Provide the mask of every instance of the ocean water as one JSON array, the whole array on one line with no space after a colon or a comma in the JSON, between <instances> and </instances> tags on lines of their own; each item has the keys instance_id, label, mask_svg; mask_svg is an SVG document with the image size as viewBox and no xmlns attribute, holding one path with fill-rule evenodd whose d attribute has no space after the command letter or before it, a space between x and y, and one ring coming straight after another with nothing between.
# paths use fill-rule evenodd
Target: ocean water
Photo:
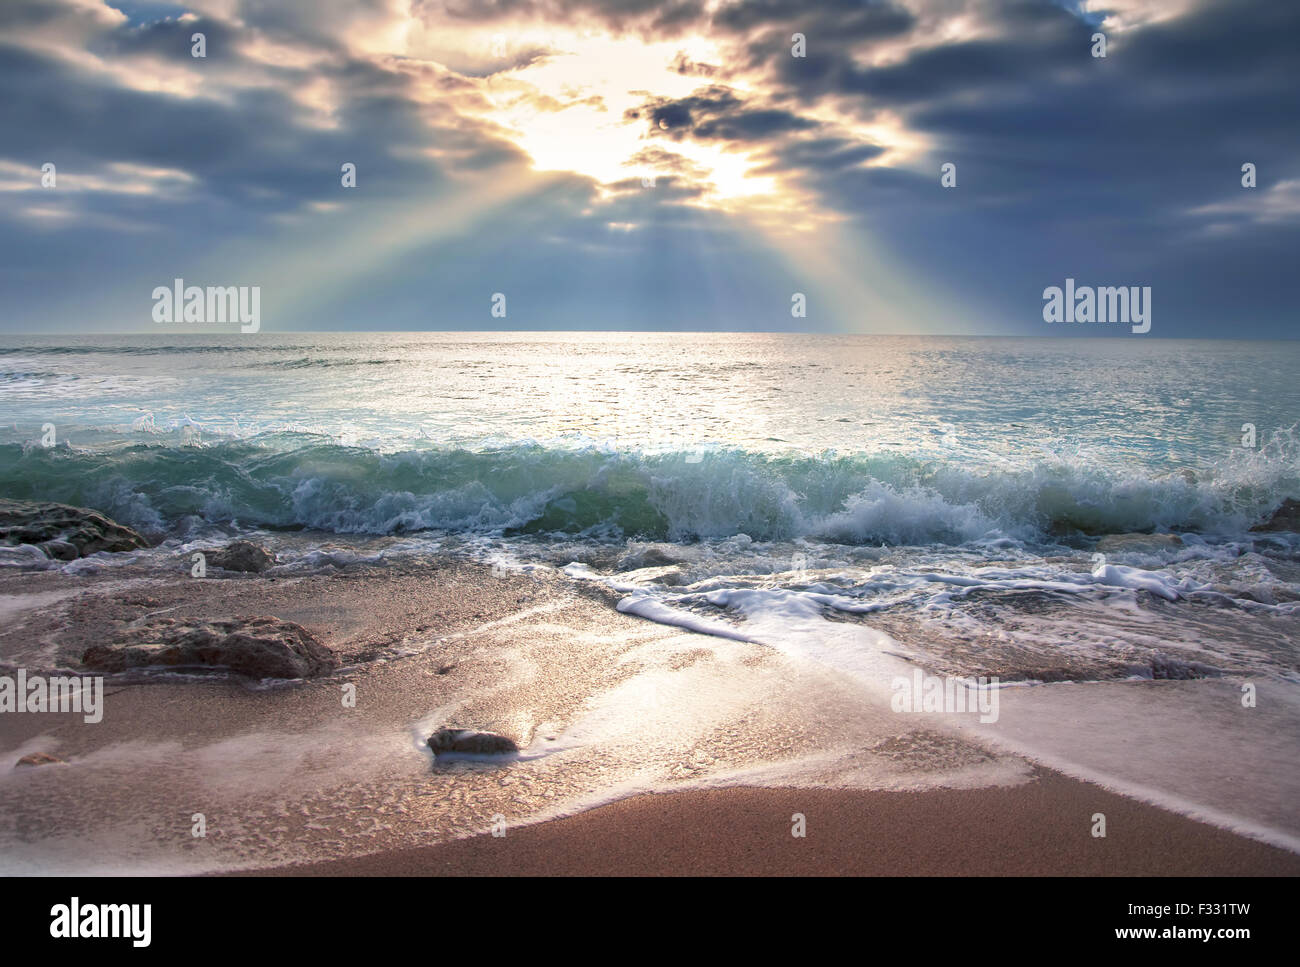
<instances>
[{"instance_id":1,"label":"ocean water","mask_svg":"<svg viewBox=\"0 0 1300 967\"><path fill-rule=\"evenodd\" d=\"M738 695L750 644L861 688L865 708L889 708L891 682L914 667L945 676L997 676L1003 698L997 723L958 722L994 746L1300 850L1300 770L1300 534L1255 530L1287 499L1300 499L1300 343L1115 339L1041 340L744 334L439 333L0 339L0 496L88 505L142 531L158 544L148 551L57 563L30 548L0 548L4 569L77 573L152 562L173 578L178 557L215 541L248 534L279 553L278 573L347 575L347 564L448 555L512 570L547 569L574 586L601 584L625 614L710 635L737 669L697 695L672 692L675 736L708 710L772 705ZM582 735L644 731L619 694L603 698ZM636 679L626 690L656 694L675 665ZM1242 685L1259 687L1260 705L1242 714ZM844 776L840 763L816 783ZM800 781L788 768L771 781Z\"/></svg>"},{"instance_id":2,"label":"ocean water","mask_svg":"<svg viewBox=\"0 0 1300 967\"><path fill-rule=\"evenodd\" d=\"M1035 340L719 334L500 334L266 335L222 338L132 337L3 340L0 350L0 488L19 495L46 493L93 503L161 535L194 515L255 525L378 534L434 529L474 533L559 532L618 540L808 539L856 544L959 544L991 537L1030 540L1075 529L1093 533L1175 528L1216 535L1239 534L1300 489L1296 442L1298 343L1108 340ZM46 423L55 426L55 448L39 447ZM1254 448L1241 445L1245 423L1257 428Z\"/></svg>"},{"instance_id":3,"label":"ocean water","mask_svg":"<svg viewBox=\"0 0 1300 967\"><path fill-rule=\"evenodd\" d=\"M1294 535L1251 532L1287 498L1299 498L1300 344L1220 341L1042 340L733 334L438 333L153 337L7 338L0 348L0 494L92 506L146 533L168 551L215 535L315 533L324 552L346 534L354 553L442 553L462 553L507 566L561 567L576 581L603 580L627 595L623 608L657 620L714 630L813 612L888 630L910 627L910 651L944 670L1034 680L1146 676L1189 677L1243 670L1299 681L1294 643L1278 622L1300 609ZM1205 621L1226 610L1259 619L1234 633L1252 644L1227 656L1206 638ZM1177 533L1180 544L1121 547L1096 557L1100 537L1127 532ZM1130 603L1200 604L1155 615ZM55 567L8 551L16 566Z\"/></svg>"}]
</instances>

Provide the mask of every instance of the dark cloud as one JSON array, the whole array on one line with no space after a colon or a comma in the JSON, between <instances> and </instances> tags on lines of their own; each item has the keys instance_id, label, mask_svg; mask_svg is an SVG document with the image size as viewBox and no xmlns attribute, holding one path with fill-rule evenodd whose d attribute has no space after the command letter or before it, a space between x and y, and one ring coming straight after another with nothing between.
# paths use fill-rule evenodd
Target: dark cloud
<instances>
[{"instance_id":1,"label":"dark cloud","mask_svg":"<svg viewBox=\"0 0 1300 967\"><path fill-rule=\"evenodd\" d=\"M688 97L675 99L651 98L644 106L625 112L625 118L630 121L644 119L648 122L650 134L665 136L676 141L686 138L743 142L764 142L781 135L818 127L818 122L787 111L765 107L751 107L730 88L713 86L701 90Z\"/></svg>"},{"instance_id":2,"label":"dark cloud","mask_svg":"<svg viewBox=\"0 0 1300 967\"><path fill-rule=\"evenodd\" d=\"M411 76L357 60L337 61L310 74L286 68L267 68L272 83L231 91L227 99L189 98L119 86L67 62L23 47L0 46L0 84L13 95L0 101L0 126L17 134L0 144L0 157L27 164L53 161L70 170L107 161L181 170L194 176L203 194L267 214L296 208L309 201L336 199L340 165L347 160L364 167L369 190L380 195L429 188L447 177L433 160L414 160L422 150L437 148L462 157L468 170L527 160L516 146L453 112L432 112L413 97ZM296 87L316 77L336 82L342 96L331 127L315 125L292 95ZM123 58L156 49L158 35L138 48L119 47Z\"/></svg>"},{"instance_id":3,"label":"dark cloud","mask_svg":"<svg viewBox=\"0 0 1300 967\"><path fill-rule=\"evenodd\" d=\"M412 13L425 21L437 23L442 17L465 22L492 23L513 18L521 18L553 24L573 24L590 23L642 35L675 36L707 22L703 0L415 0L411 7Z\"/></svg>"},{"instance_id":4,"label":"dark cloud","mask_svg":"<svg viewBox=\"0 0 1300 967\"><path fill-rule=\"evenodd\" d=\"M792 141L773 149L771 160L755 170L757 174L783 175L793 170L831 172L849 168L855 168L881 156L885 150L882 146L841 137L820 137L804 140Z\"/></svg>"},{"instance_id":5,"label":"dark cloud","mask_svg":"<svg viewBox=\"0 0 1300 967\"><path fill-rule=\"evenodd\" d=\"M679 52L672 64L672 69L678 73L684 75L707 77L712 77L721 73L720 68L716 65L692 61L684 52Z\"/></svg>"},{"instance_id":6,"label":"dark cloud","mask_svg":"<svg viewBox=\"0 0 1300 967\"><path fill-rule=\"evenodd\" d=\"M194 65L198 59L193 57L193 35L201 33L204 38L204 62L239 61L237 48L244 38L240 31L220 21L211 18L201 17L181 21L173 19L150 22L136 26L124 25L99 36L86 47L90 52L104 58L115 58L147 56Z\"/></svg>"},{"instance_id":7,"label":"dark cloud","mask_svg":"<svg viewBox=\"0 0 1300 967\"><path fill-rule=\"evenodd\" d=\"M444 23L489 25L513 19L558 27L599 25L656 41L698 34L718 42L722 53L702 64L681 51L669 69L703 83L687 98L650 92L623 120L644 130L645 147L606 192L575 174L515 203L472 238L422 252L447 261L433 272L471 301L480 274L516 259L521 286L539 298L571 299L574 288L621 285L674 319L690 316L691 285L717 286L697 264L716 254L739 286L780 275L704 204L711 174L673 149L697 141L734 150L764 174L810 198L926 278L1031 329L1042 288L1067 276L1153 285L1162 318L1181 335L1216 334L1219 320L1232 316L1243 334L1291 334L1300 220L1278 183L1300 179L1300 4L1252 0L1202 0L1186 14L1112 33L1106 59L1088 54L1098 17L1041 0L740 0L709 9L695 0L422 0L408 7L434 32ZM320 206L391 204L452 195L470 178L506 184L526 174L530 159L486 115L481 74L502 81L553 53L538 47L514 52L473 73L410 58L357 55L348 39L408 9L390 0L243 2L229 21L214 15L180 21L175 7L122 3L128 15L58 0L8 0L0 5L0 161L29 171L53 160L61 171L112 182L121 164L186 173L156 194L8 192L1 208L0 275L13 306L37 313L51 290L97 291L117 272L157 276L222 244L239 248L280 220ZM397 306L413 305L424 275L406 262L382 267ZM167 85L128 85L124 76L168 71L200 76L193 97ZM261 39L307 56L269 65L249 53ZM590 98L552 99L521 87L519 99L541 110L562 111ZM339 165L356 162L364 195L340 192ZM325 86L333 113L318 117L304 91ZM1240 164L1259 165L1257 196L1240 187ZM191 59L189 36L207 35L208 60ZM939 165L956 164L958 188L940 187ZM807 37L807 57L790 56L795 31ZM954 22L973 29L941 42ZM675 279L673 299L654 295Z\"/></svg>"},{"instance_id":8,"label":"dark cloud","mask_svg":"<svg viewBox=\"0 0 1300 967\"><path fill-rule=\"evenodd\" d=\"M1044 279L1069 273L1159 280L1170 322L1185 333L1213 334L1212 312L1248 316L1261 331L1283 331L1283 308L1296 294L1285 263L1300 242L1300 212L1207 236L1201 207L1241 197L1240 164L1250 160L1260 165L1262 190L1300 175L1300 51L1300 5L1250 0L1205 3L1187 14L1111 35L1106 59L1089 55L1096 24L1053 4L992 0L949 4L977 18L979 36L945 43L926 42L929 25L888 4L869 4L870 20L835 19L836 4L812 6L780 0L747 0L721 8L713 21L741 37L742 70L766 80L769 103L788 106L791 116L831 105L869 122L892 117L931 147L898 168L876 146L784 137L777 129L761 173L785 174L908 258L961 283L965 291L1014 312ZM724 102L710 125L708 107L688 100L650 104L650 120L667 120L666 137L701 137L700 128L745 146L756 131L724 122L749 108ZM939 165L957 164L958 188L940 188ZM790 56L792 30L807 34L808 57ZM910 46L878 58L893 38L909 34ZM1244 295L1239 284L1248 278L1261 290Z\"/></svg>"},{"instance_id":9,"label":"dark cloud","mask_svg":"<svg viewBox=\"0 0 1300 967\"><path fill-rule=\"evenodd\" d=\"M738 2L722 5L712 18L712 24L726 31L743 32L779 25L813 36L838 41L897 36L909 31L916 22L913 14L900 5L882 0L826 0L813 4L798 0L742 0Z\"/></svg>"}]
</instances>

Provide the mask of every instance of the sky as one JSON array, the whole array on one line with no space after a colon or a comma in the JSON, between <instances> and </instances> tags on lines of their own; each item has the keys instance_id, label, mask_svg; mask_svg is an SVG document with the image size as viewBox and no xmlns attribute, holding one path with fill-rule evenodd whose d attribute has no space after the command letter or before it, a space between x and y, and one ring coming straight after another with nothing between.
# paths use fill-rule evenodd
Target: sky
<instances>
[{"instance_id":1,"label":"sky","mask_svg":"<svg viewBox=\"0 0 1300 967\"><path fill-rule=\"evenodd\" d=\"M1151 332L1131 337L1295 338L1300 229L1300 4L1288 0L267 0L200 0L184 5L74 0L3 0L0 12L0 332L238 332L232 325L154 321L157 286L258 286L261 330L729 330L1050 336L1123 336L1128 327L1044 322L1044 289L1062 285L1151 286ZM1242 165L1255 165L1255 187L1243 187ZM345 187L344 165L355 165L355 187Z\"/></svg>"}]
</instances>

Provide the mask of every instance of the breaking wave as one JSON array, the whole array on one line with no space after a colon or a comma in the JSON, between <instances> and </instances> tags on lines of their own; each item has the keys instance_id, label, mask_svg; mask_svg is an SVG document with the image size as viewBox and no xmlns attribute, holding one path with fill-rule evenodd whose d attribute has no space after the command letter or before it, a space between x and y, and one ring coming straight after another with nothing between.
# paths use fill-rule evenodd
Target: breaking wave
<instances>
[{"instance_id":1,"label":"breaking wave","mask_svg":"<svg viewBox=\"0 0 1300 967\"><path fill-rule=\"evenodd\" d=\"M560 533L598 538L688 541L746 535L756 540L814 539L846 544L955 544L1001 536L1030 541L1084 534L1170 530L1230 536L1266 519L1287 497L1300 497L1300 452L1293 434L1280 434L1265 448L1237 453L1211 468L1156 475L1132 469L1110 469L1069 456L1046 456L1028 465L992 469L893 455L837 454L778 456L733 449L658 452L620 450L598 445L555 447L524 441L487 449L418 448L395 452L339 444L326 436L280 433L187 447L135 441L93 450L0 445L0 493L13 498L52 500L93 507L155 536L173 532L197 518L213 523L380 535L432 530L509 535Z\"/></svg>"}]
</instances>

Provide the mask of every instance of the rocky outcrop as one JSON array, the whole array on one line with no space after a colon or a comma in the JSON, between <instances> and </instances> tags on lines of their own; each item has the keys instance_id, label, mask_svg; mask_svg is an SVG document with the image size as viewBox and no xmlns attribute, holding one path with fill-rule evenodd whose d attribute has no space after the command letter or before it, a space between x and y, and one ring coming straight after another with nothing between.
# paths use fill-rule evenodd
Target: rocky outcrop
<instances>
[{"instance_id":1,"label":"rocky outcrop","mask_svg":"<svg viewBox=\"0 0 1300 967\"><path fill-rule=\"evenodd\" d=\"M1168 534L1123 533L1107 535L1098 542L1096 550L1102 553L1119 553L1124 552L1147 553L1176 549L1184 543L1178 535Z\"/></svg>"},{"instance_id":2,"label":"rocky outcrop","mask_svg":"<svg viewBox=\"0 0 1300 967\"><path fill-rule=\"evenodd\" d=\"M428 742L429 748L436 756L450 753L476 755L502 755L519 752L517 744L509 738L495 733L460 729L453 727L446 727L439 730L429 737Z\"/></svg>"},{"instance_id":3,"label":"rocky outcrop","mask_svg":"<svg viewBox=\"0 0 1300 967\"><path fill-rule=\"evenodd\" d=\"M1251 528L1252 532L1300 532L1300 502L1290 498L1286 498L1268 521Z\"/></svg>"},{"instance_id":4,"label":"rocky outcrop","mask_svg":"<svg viewBox=\"0 0 1300 967\"><path fill-rule=\"evenodd\" d=\"M135 531L93 510L56 503L0 499L0 543L12 546L26 544L38 546L51 558L59 560L72 560L102 551L114 552L135 550L149 546L145 538Z\"/></svg>"},{"instance_id":5,"label":"rocky outcrop","mask_svg":"<svg viewBox=\"0 0 1300 967\"><path fill-rule=\"evenodd\" d=\"M83 663L96 670L115 672L151 667L224 669L253 678L305 678L325 674L339 666L338 658L312 632L295 623L268 616L210 621L180 621L162 618L122 633L113 643L91 646L82 656Z\"/></svg>"},{"instance_id":6,"label":"rocky outcrop","mask_svg":"<svg viewBox=\"0 0 1300 967\"><path fill-rule=\"evenodd\" d=\"M231 543L223 549L205 553L207 561L210 565L230 571L260 573L276 564L276 557L260 546L248 541L239 540Z\"/></svg>"}]
</instances>

